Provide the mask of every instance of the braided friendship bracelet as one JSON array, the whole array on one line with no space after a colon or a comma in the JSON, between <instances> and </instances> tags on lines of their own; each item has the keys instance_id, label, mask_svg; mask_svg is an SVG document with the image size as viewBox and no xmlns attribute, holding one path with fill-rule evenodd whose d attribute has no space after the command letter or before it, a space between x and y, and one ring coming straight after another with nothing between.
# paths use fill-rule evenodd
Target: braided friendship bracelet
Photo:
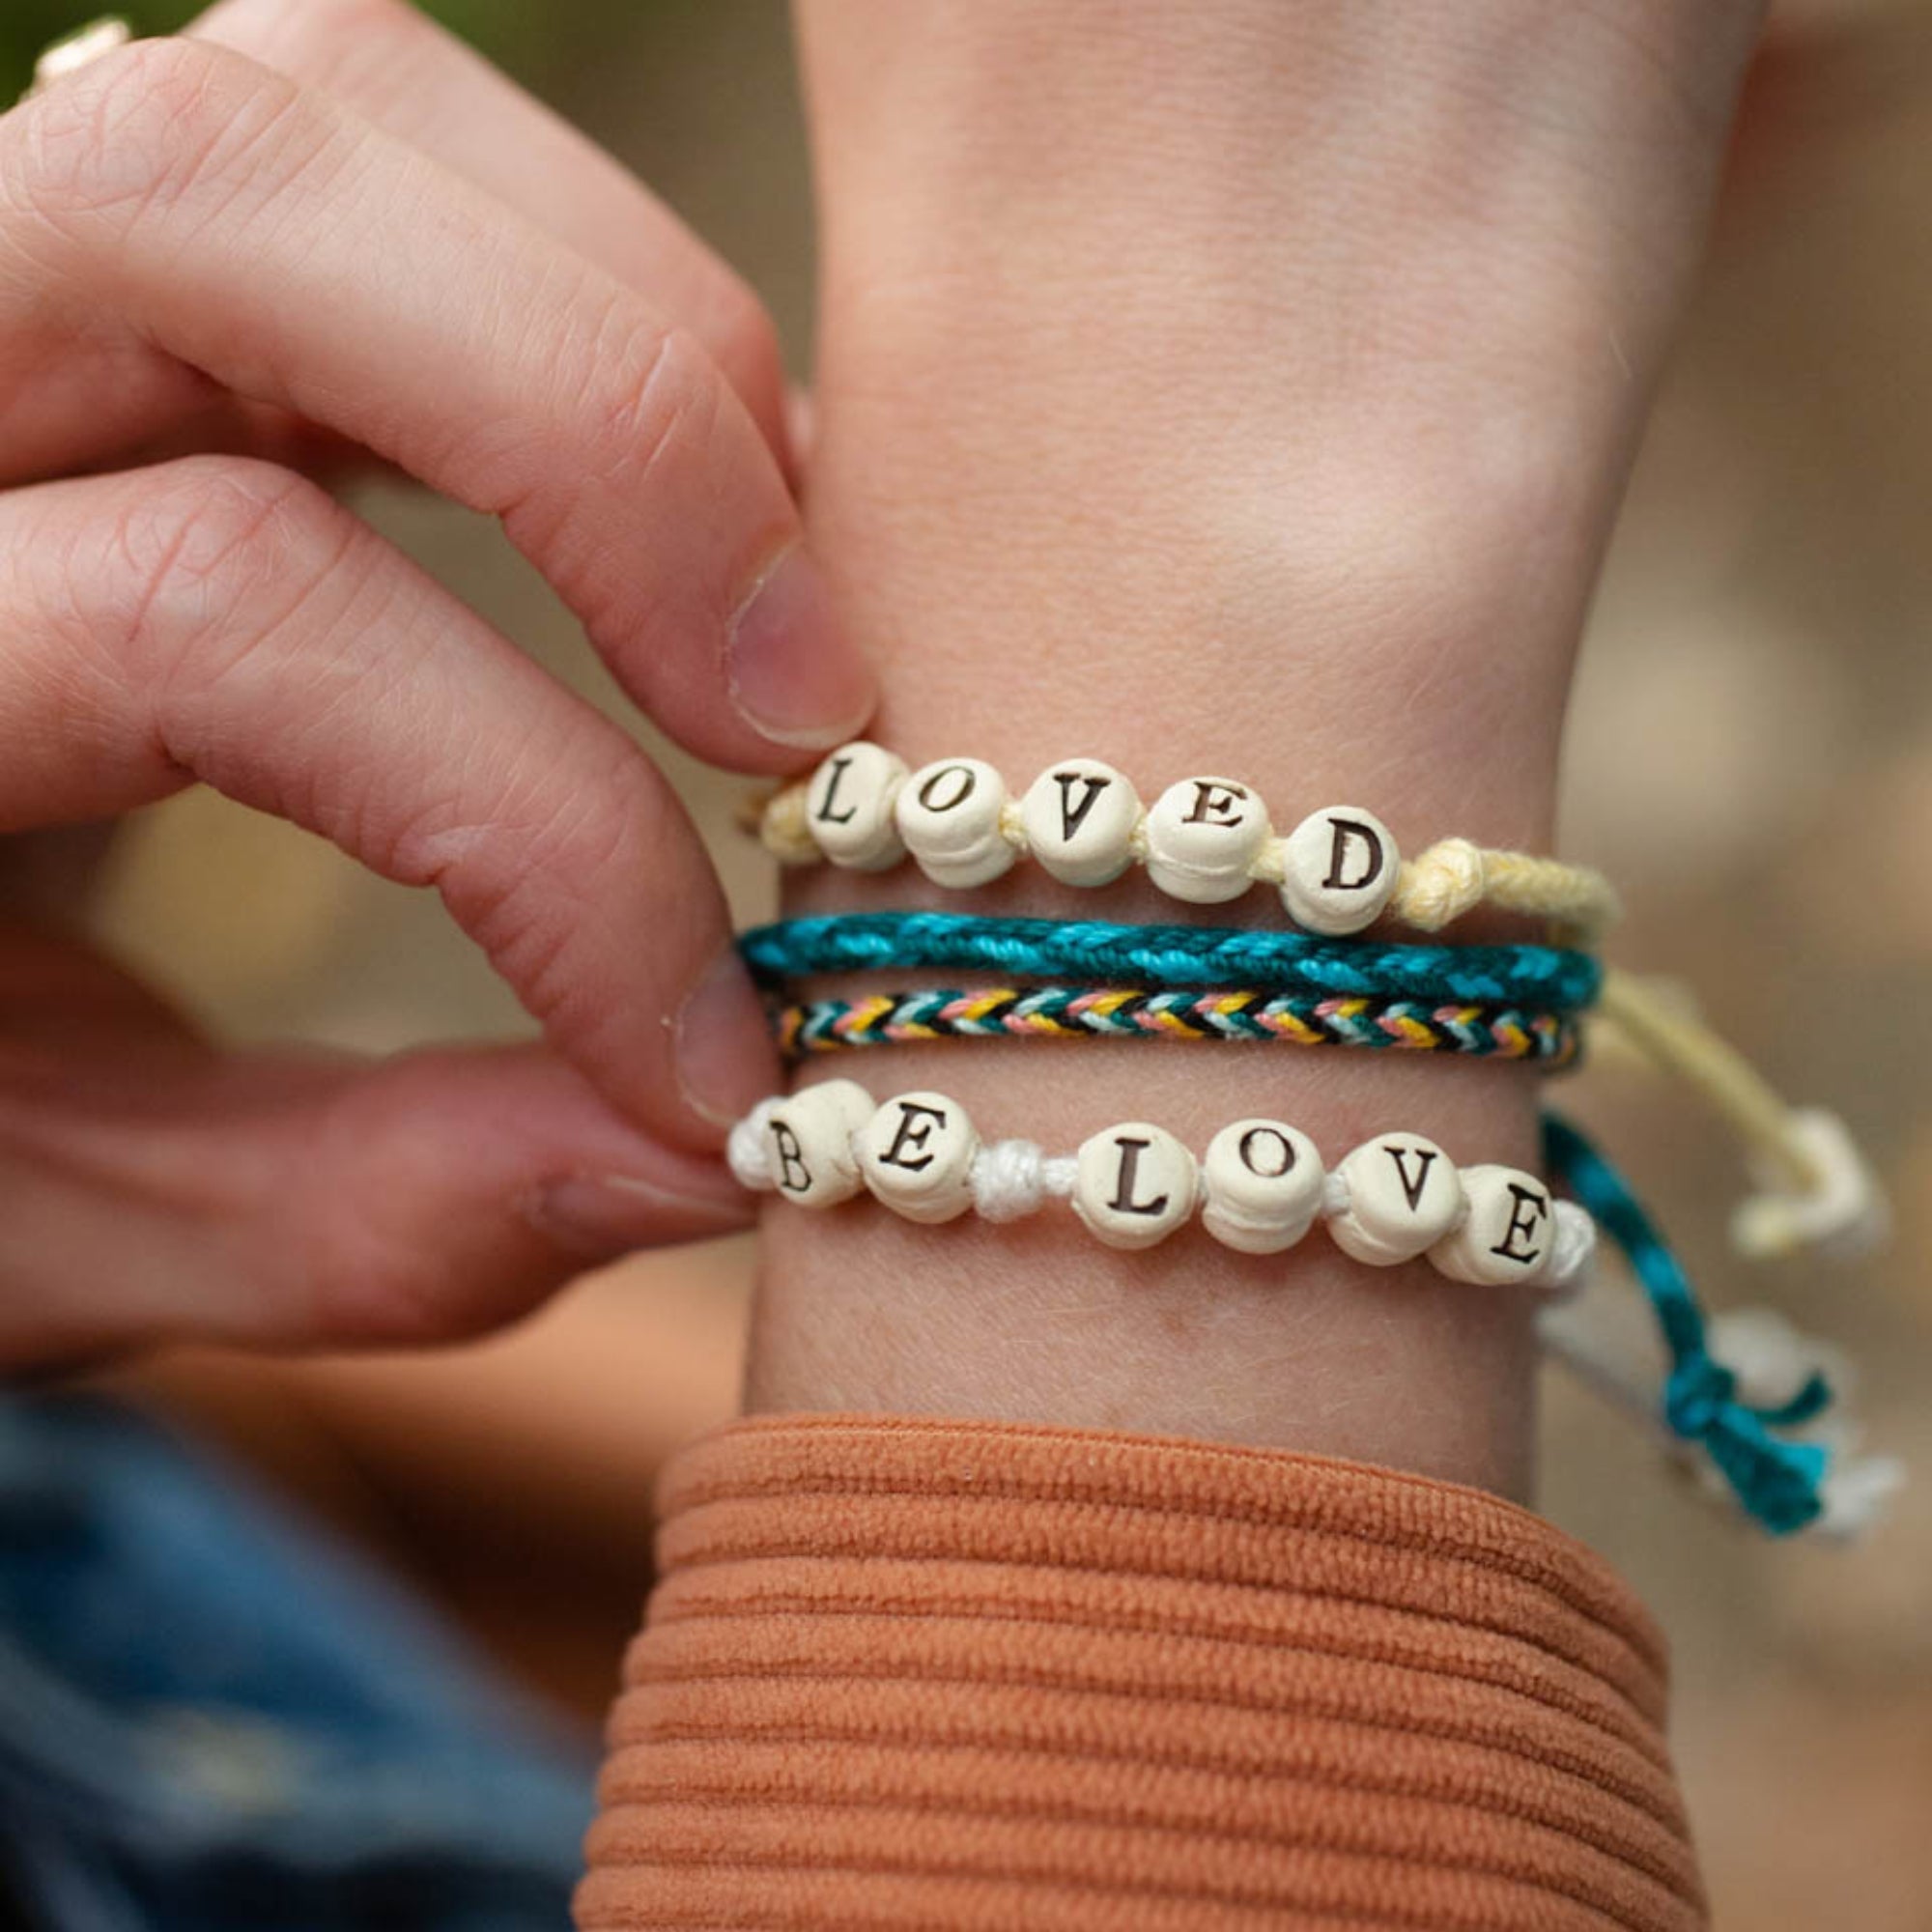
<instances>
[{"instance_id":1,"label":"braided friendship bracelet","mask_svg":"<svg viewBox=\"0 0 1932 1932\"><path fill-rule=\"evenodd\" d=\"M926 1224L952 1221L971 1209L996 1223L1031 1215L1049 1199L1065 1199L1095 1239L1117 1249L1151 1248L1201 1211L1205 1229L1230 1249L1262 1256L1292 1248L1321 1217L1337 1246L1357 1261L1387 1267L1426 1255L1440 1274L1466 1283L1560 1291L1578 1286L1594 1250L1595 1229L1589 1215L1527 1173L1495 1164L1458 1168L1435 1142L1407 1133L1383 1134L1355 1148L1329 1173L1309 1136L1284 1121L1239 1120L1216 1133L1201 1161L1172 1133L1149 1122L1122 1122L1092 1136L1071 1156L1048 1156L1033 1142L1013 1139L984 1146L964 1107L942 1094L915 1091L879 1103L854 1081L833 1080L761 1102L732 1129L726 1152L741 1183L816 1209L835 1206L866 1190L905 1218Z\"/></svg>"},{"instance_id":2,"label":"braided friendship bracelet","mask_svg":"<svg viewBox=\"0 0 1932 1932\"><path fill-rule=\"evenodd\" d=\"M739 937L740 952L753 974L769 982L816 973L877 970L980 970L1025 979L1108 981L1158 991L1262 988L1266 995L1304 994L1483 1006L1515 1006L1565 1015L1590 1007L1602 985L1602 965L1589 953L1539 945L1456 947L1386 944L1272 931L985 917L954 913L893 912L799 917L751 928Z\"/></svg>"},{"instance_id":3,"label":"braided friendship bracelet","mask_svg":"<svg viewBox=\"0 0 1932 1932\"><path fill-rule=\"evenodd\" d=\"M1210 776L1183 778L1146 808L1123 774L1098 760L1077 756L1047 767L1016 800L994 766L974 758L943 759L909 773L903 760L879 746L857 741L833 752L808 780L769 798L757 818L760 841L784 864L832 863L867 871L889 869L910 852L927 877L949 889L985 885L1029 854L1059 882L1080 887L1105 886L1138 862L1158 889L1188 903L1210 904L1237 898L1257 881L1276 887L1287 914L1304 928L1333 937L1358 932L1386 912L1418 930L1437 931L1480 904L1548 919L1577 943L1589 943L1614 923L1620 909L1608 881L1593 869L1447 838L1405 863L1385 823L1364 809L1339 805L1311 813L1286 835L1276 835L1260 793L1236 780Z\"/></svg>"},{"instance_id":4,"label":"braided friendship bracelet","mask_svg":"<svg viewBox=\"0 0 1932 1932\"><path fill-rule=\"evenodd\" d=\"M1250 990L1208 992L1048 986L1031 989L928 990L795 1004L773 1010L773 1029L780 1050L788 1058L947 1038L1249 1040L1443 1053L1530 1062L1553 1071L1574 1064L1581 1034L1573 1018L1517 1008L1305 994L1268 995Z\"/></svg>"}]
</instances>

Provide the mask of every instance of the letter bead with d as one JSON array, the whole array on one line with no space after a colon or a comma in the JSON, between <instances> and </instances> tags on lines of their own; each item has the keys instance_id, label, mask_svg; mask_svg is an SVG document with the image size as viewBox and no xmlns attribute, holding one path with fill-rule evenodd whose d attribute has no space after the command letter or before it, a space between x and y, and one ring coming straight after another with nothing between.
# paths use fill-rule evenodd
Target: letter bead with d
<instances>
[{"instance_id":1,"label":"letter bead with d","mask_svg":"<svg viewBox=\"0 0 1932 1932\"><path fill-rule=\"evenodd\" d=\"M1335 807L1319 811L1302 820L1281 843L1281 898L1289 916L1307 930L1329 936L1345 936L1364 929L1379 916L1395 894L1400 876L1400 856L1393 837L1380 819L1357 807Z\"/></svg>"}]
</instances>

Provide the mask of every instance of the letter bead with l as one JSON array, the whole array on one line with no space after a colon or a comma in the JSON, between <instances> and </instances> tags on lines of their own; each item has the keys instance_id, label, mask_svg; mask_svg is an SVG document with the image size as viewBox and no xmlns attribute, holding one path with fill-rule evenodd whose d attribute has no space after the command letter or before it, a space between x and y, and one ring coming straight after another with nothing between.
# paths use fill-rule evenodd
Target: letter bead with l
<instances>
[{"instance_id":1,"label":"letter bead with l","mask_svg":"<svg viewBox=\"0 0 1932 1932\"><path fill-rule=\"evenodd\" d=\"M1072 1204L1078 1217L1102 1244L1121 1249L1141 1249L1156 1244L1192 1216L1198 1190L1196 1163L1190 1151L1169 1131L1145 1122L1115 1125L1082 1143L1077 1153Z\"/></svg>"},{"instance_id":2,"label":"letter bead with l","mask_svg":"<svg viewBox=\"0 0 1932 1932\"><path fill-rule=\"evenodd\" d=\"M905 851L895 821L895 805L908 770L898 755L867 742L853 742L835 752L822 762L809 782L806 826L820 850L835 864L854 870L886 870L899 862Z\"/></svg>"}]
</instances>

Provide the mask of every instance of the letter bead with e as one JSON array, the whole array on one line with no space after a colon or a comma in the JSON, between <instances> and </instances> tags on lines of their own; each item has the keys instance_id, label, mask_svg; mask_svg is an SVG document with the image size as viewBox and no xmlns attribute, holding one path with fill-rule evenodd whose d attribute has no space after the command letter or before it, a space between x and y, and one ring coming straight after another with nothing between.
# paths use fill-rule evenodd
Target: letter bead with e
<instances>
[{"instance_id":1,"label":"letter bead with e","mask_svg":"<svg viewBox=\"0 0 1932 1932\"><path fill-rule=\"evenodd\" d=\"M1486 1287L1536 1283L1550 1258L1554 1226L1553 1203L1548 1186L1532 1175L1501 1165L1483 1164L1464 1169L1462 1178L1469 1208L1463 1223L1430 1249L1430 1262L1448 1278Z\"/></svg>"},{"instance_id":2,"label":"letter bead with e","mask_svg":"<svg viewBox=\"0 0 1932 1932\"><path fill-rule=\"evenodd\" d=\"M1151 883L1171 896L1189 903L1216 903L1238 897L1252 884L1252 865L1271 834L1265 806L1258 794L1233 780L1197 776L1169 786L1150 810L1146 824L1146 867Z\"/></svg>"},{"instance_id":3,"label":"letter bead with e","mask_svg":"<svg viewBox=\"0 0 1932 1932\"><path fill-rule=\"evenodd\" d=\"M934 1224L955 1219L972 1205L972 1174L980 1140L963 1106L943 1094L922 1091L897 1095L882 1103L857 1137L858 1161L869 1192L901 1216L918 1223Z\"/></svg>"}]
</instances>

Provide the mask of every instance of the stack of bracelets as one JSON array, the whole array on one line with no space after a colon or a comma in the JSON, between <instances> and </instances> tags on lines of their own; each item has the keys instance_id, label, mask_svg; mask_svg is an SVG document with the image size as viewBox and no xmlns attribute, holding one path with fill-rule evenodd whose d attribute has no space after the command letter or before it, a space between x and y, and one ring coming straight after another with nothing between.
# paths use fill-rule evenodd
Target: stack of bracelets
<instances>
[{"instance_id":1,"label":"stack of bracelets","mask_svg":"<svg viewBox=\"0 0 1932 1932\"><path fill-rule=\"evenodd\" d=\"M1867 1168L1835 1116L1788 1108L1727 1046L1650 987L1605 969L1590 949L1617 917L1615 894L1597 871L1448 838L1406 861L1383 821L1357 806L1323 807L1278 835L1260 793L1231 777L1187 777L1146 806L1122 773L1086 756L1051 764L1016 798L989 763L951 757L914 771L879 745L849 743L758 809L758 836L781 861L880 871L910 858L940 887L981 887L1028 858L1064 885L1098 888L1139 865L1157 890L1193 906L1235 900L1260 882L1275 890L1296 930L1256 930L899 912L783 920L742 935L742 954L770 996L777 1041L791 1059L950 1038L1244 1042L1477 1056L1555 1071L1577 1064L1587 1019L1696 1089L1744 1137L1765 1188L1738 1208L1732 1239L1747 1254L1863 1245L1884 1231L1886 1208ZM815 1209L866 1195L911 1221L1011 1220L1063 1201L1094 1238L1116 1249L1151 1248L1195 1217L1219 1243L1253 1256L1289 1251L1315 1228L1353 1260L1383 1267L1423 1258L1449 1281L1537 1292L1557 1303L1586 1280L1600 1228L1621 1251L1654 1310L1669 1364L1660 1400L1639 1367L1546 1309L1545 1345L1659 1428L1670 1446L1769 1530L1849 1532L1869 1522L1902 1477L1889 1460L1861 1457L1843 1420L1824 1421L1845 1371L1833 1353L1756 1310L1707 1321L1679 1264L1615 1169L1569 1122L1546 1113L1543 1146L1553 1182L1503 1165L1462 1165L1421 1133L1378 1134L1332 1162L1288 1121L1239 1119L1196 1152L1151 1122L1119 1122L1062 1151L982 1136L956 1100L926 1090L878 1099L853 1081L836 1078L762 1103L732 1131L728 1158L743 1184ZM1360 937L1378 923L1435 934L1479 906L1547 921L1548 943L1454 946ZM933 986L800 1003L786 989L806 976L858 972L991 974L991 987Z\"/></svg>"}]
</instances>

